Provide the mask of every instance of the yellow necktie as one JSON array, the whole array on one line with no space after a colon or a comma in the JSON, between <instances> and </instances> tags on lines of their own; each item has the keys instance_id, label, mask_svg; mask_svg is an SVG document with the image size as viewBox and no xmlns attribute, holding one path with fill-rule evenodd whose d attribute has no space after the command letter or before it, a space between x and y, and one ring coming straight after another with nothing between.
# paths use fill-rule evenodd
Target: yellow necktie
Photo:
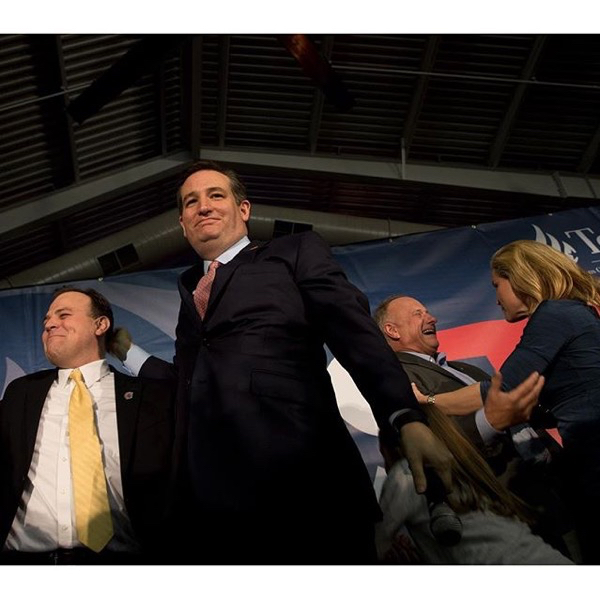
<instances>
[{"instance_id":1,"label":"yellow necktie","mask_svg":"<svg viewBox=\"0 0 600 600\"><path fill-rule=\"evenodd\" d=\"M100 552L114 535L101 452L101 447L95 424L92 400L78 368L69 375L76 383L71 395L69 409L69 429L71 464L76 521L78 538L83 544L96 552Z\"/></svg>"}]
</instances>

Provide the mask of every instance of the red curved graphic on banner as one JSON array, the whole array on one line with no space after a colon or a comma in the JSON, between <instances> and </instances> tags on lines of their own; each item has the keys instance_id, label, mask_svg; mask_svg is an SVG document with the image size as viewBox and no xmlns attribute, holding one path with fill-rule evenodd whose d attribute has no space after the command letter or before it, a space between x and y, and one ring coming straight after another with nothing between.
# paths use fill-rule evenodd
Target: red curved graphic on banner
<instances>
[{"instance_id":1,"label":"red curved graphic on banner","mask_svg":"<svg viewBox=\"0 0 600 600\"><path fill-rule=\"evenodd\" d=\"M516 323L507 323L504 319L474 323L445 330L438 330L437 335L440 342L440 349L446 353L449 360L467 360L471 358L483 356L487 357L493 367L497 370L519 342L527 320Z\"/></svg>"},{"instance_id":2,"label":"red curved graphic on banner","mask_svg":"<svg viewBox=\"0 0 600 600\"><path fill-rule=\"evenodd\" d=\"M448 348L447 356L448 360L467 360L471 358L486 356L494 368L498 371L502 364L519 342L527 320L514 323L509 323L503 320L494 320L475 323L445 330L438 330L437 335L440 342L440 349L445 352ZM562 442L557 429L547 429L548 433L562 446Z\"/></svg>"}]
</instances>

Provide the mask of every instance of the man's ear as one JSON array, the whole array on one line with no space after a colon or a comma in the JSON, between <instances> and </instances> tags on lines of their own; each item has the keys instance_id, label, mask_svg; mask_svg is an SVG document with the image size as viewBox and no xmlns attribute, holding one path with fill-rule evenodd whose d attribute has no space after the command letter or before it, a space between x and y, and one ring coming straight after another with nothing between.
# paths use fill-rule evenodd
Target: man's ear
<instances>
[{"instance_id":1,"label":"man's ear","mask_svg":"<svg viewBox=\"0 0 600 600\"><path fill-rule=\"evenodd\" d=\"M391 323L385 323L384 326L384 331L385 335L391 339L395 340L399 340L400 338L400 334L395 324Z\"/></svg>"},{"instance_id":2,"label":"man's ear","mask_svg":"<svg viewBox=\"0 0 600 600\"><path fill-rule=\"evenodd\" d=\"M96 319L96 326L95 335L99 337L106 333L110 326L110 319L106 316L101 316Z\"/></svg>"},{"instance_id":3,"label":"man's ear","mask_svg":"<svg viewBox=\"0 0 600 600\"><path fill-rule=\"evenodd\" d=\"M179 217L179 223L182 229L184 238L188 239L187 238L187 235L185 227L183 223L181 215Z\"/></svg>"},{"instance_id":4,"label":"man's ear","mask_svg":"<svg viewBox=\"0 0 600 600\"><path fill-rule=\"evenodd\" d=\"M248 221L250 217L251 207L251 203L246 199L245 199L240 202L238 209L239 208L242 219L244 222L248 222Z\"/></svg>"}]
</instances>

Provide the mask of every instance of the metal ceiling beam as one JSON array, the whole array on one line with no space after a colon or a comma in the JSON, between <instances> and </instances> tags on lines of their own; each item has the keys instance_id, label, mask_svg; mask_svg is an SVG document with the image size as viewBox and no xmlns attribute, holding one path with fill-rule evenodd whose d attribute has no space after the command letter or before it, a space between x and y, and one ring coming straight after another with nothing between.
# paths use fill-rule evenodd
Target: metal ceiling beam
<instances>
[{"instance_id":1,"label":"metal ceiling beam","mask_svg":"<svg viewBox=\"0 0 600 600\"><path fill-rule=\"evenodd\" d=\"M80 179L78 159L72 120L66 117L66 112L64 118L66 134L68 142L68 154L70 158L74 182L78 183ZM62 39L60 35L55 35L54 37L61 83L61 89L65 90L65 94L62 98L63 110L66 111L67 104L69 96L62 44Z\"/></svg>"},{"instance_id":2,"label":"metal ceiling beam","mask_svg":"<svg viewBox=\"0 0 600 600\"><path fill-rule=\"evenodd\" d=\"M499 127L490 151L489 166L494 168L498 166L509 136L514 126L517 114L523 100L525 92L527 88L527 83L519 83L515 89L508 108ZM541 54L547 39L547 35L537 35L535 39L527 61L521 73L520 79L529 81L533 76Z\"/></svg>"},{"instance_id":3,"label":"metal ceiling beam","mask_svg":"<svg viewBox=\"0 0 600 600\"><path fill-rule=\"evenodd\" d=\"M156 87L157 118L160 143L160 151L161 155L166 154L167 150L166 112L165 72L164 60L158 66L154 75L154 83Z\"/></svg>"},{"instance_id":4,"label":"metal ceiling beam","mask_svg":"<svg viewBox=\"0 0 600 600\"><path fill-rule=\"evenodd\" d=\"M167 157L162 157L99 179L64 190L0 213L0 236L29 226L34 222L55 219L86 206L95 204L110 196L146 185L182 171L193 157L188 151ZM339 176L356 176L400 181L400 162L316 157L307 154L297 155L225 150L214 147L204 147L200 154L202 158L226 163L265 167L281 172L306 172L327 173ZM409 164L405 165L406 180L416 182L560 197L556 181L556 174L525 173L521 172ZM583 175L568 175L560 174L560 182L568 197L597 199L600 195L600 178L590 178Z\"/></svg>"},{"instance_id":5,"label":"metal ceiling beam","mask_svg":"<svg viewBox=\"0 0 600 600\"><path fill-rule=\"evenodd\" d=\"M226 139L227 103L229 92L229 75L230 55L231 35L221 35L219 43L219 93L217 123L218 141L219 147L224 148Z\"/></svg>"},{"instance_id":6,"label":"metal ceiling beam","mask_svg":"<svg viewBox=\"0 0 600 600\"><path fill-rule=\"evenodd\" d=\"M408 155L422 106L425 93L430 79L429 75L419 75L417 80L407 115L403 125L402 137L404 140L404 157L405 159ZM430 35L422 59L420 70L423 72L428 72L432 71L440 41L440 35Z\"/></svg>"},{"instance_id":7,"label":"metal ceiling beam","mask_svg":"<svg viewBox=\"0 0 600 600\"><path fill-rule=\"evenodd\" d=\"M416 182L493 190L559 197L556 182L552 173L532 173L486 169L464 168L409 163L405 165L405 180ZM379 178L400 181L401 165L399 161L381 161L318 157L303 155L265 153L228 150L204 147L202 151L202 158L235 164L252 165L284 170L309 171L342 175ZM600 191L600 178L590 178L578 175L566 175L561 172L560 179L569 197L586 198L595 198L593 190L597 195Z\"/></svg>"},{"instance_id":8,"label":"metal ceiling beam","mask_svg":"<svg viewBox=\"0 0 600 600\"><path fill-rule=\"evenodd\" d=\"M135 189L179 172L192 158L190 153L182 152L172 156L159 158L124 170L109 176L65 189L0 213L0 236L29 227L34 222L42 222L57 219L88 206L93 205L111 196L125 192L129 189Z\"/></svg>"},{"instance_id":9,"label":"metal ceiling beam","mask_svg":"<svg viewBox=\"0 0 600 600\"><path fill-rule=\"evenodd\" d=\"M320 129L325 98L324 94L319 88L315 88L309 132L309 150L311 155L315 155L318 142L318 137ZM322 41L321 48L321 52L329 62L331 58L334 40L334 35L324 35Z\"/></svg>"},{"instance_id":10,"label":"metal ceiling beam","mask_svg":"<svg viewBox=\"0 0 600 600\"><path fill-rule=\"evenodd\" d=\"M600 145L600 124L591 139L582 156L582 158L577 170L583 173L587 173L592 166L597 156Z\"/></svg>"},{"instance_id":11,"label":"metal ceiling beam","mask_svg":"<svg viewBox=\"0 0 600 600\"><path fill-rule=\"evenodd\" d=\"M199 157L201 148L201 127L202 105L202 54L203 40L202 36L195 36L190 43L189 54L189 59L191 66L187 71L190 77L189 88L189 96L187 103L187 112L189 117L190 147L193 158ZM181 122L186 123L187 121L184 117Z\"/></svg>"}]
</instances>

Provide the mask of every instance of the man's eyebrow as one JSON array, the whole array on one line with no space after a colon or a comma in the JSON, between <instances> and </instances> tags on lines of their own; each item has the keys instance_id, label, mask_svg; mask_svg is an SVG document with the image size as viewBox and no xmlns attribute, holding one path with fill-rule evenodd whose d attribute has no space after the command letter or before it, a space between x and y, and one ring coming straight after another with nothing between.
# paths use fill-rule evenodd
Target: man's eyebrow
<instances>
[{"instance_id":1,"label":"man's eyebrow","mask_svg":"<svg viewBox=\"0 0 600 600\"><path fill-rule=\"evenodd\" d=\"M60 307L54 311L54 314L59 314L65 311L69 311L73 310L69 307ZM43 320L44 323L49 319L51 315L49 311L45 316Z\"/></svg>"},{"instance_id":2,"label":"man's eyebrow","mask_svg":"<svg viewBox=\"0 0 600 600\"><path fill-rule=\"evenodd\" d=\"M213 186L205 189L206 193L211 193L217 191L225 193L226 191L224 187L217 186ZM191 197L195 197L199 195L199 193L197 190L193 190L184 195L183 198L185 200Z\"/></svg>"}]
</instances>

